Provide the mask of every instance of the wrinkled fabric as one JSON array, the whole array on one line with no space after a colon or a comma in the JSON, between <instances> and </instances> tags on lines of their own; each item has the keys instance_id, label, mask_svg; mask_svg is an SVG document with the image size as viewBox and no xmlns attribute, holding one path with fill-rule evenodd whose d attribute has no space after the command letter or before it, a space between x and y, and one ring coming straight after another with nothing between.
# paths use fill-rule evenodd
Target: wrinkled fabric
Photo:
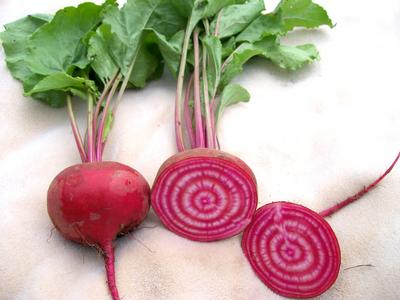
<instances>
[{"instance_id":1,"label":"wrinkled fabric","mask_svg":"<svg viewBox=\"0 0 400 300\"><path fill-rule=\"evenodd\" d=\"M227 109L220 124L219 135L222 149L240 157L250 165L257 176L259 187L259 205L275 201L292 201L319 211L351 195L383 173L400 149L400 88L398 71L400 67L400 2L396 0L383 0L379 2L320 0L337 25L333 30L326 28L317 31L299 30L281 42L289 44L314 42L320 50L322 60L294 74L283 71L262 60L254 60L236 80L249 90L252 96L251 102ZM10 76L4 62L4 51L0 50L0 230L0 299L5 300L109 300L102 257L94 250L64 240L53 227L47 215L46 204L47 189L53 177L66 167L79 162L65 109L53 109L22 96L21 85ZM126 300L169 299L193 299L244 300L281 299L262 284L254 274L241 251L240 236L216 243L197 243L183 239L166 230L152 211L141 228L115 242L117 281L121 297ZM342 267L337 283L320 299L399 299L400 269L400 166L398 166L381 185L361 200L327 219L335 231L342 249ZM151 184L161 163L175 152L173 120L175 82L168 74L159 81L153 82L145 89L127 92L118 112L104 158L125 163L139 170ZM30 1L0 0L0 24L7 23L34 12L52 13L64 5L76 5L79 1L56 0ZM85 104L77 100L74 106L82 129L85 121ZM350 267L369 264L374 265L355 268Z\"/></svg>"}]
</instances>

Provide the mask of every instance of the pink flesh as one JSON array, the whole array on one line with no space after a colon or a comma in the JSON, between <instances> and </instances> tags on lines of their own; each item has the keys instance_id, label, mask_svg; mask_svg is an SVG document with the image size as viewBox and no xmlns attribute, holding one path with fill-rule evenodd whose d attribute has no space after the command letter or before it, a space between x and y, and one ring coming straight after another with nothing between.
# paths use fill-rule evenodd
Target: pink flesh
<instances>
[{"instance_id":1,"label":"pink flesh","mask_svg":"<svg viewBox=\"0 0 400 300\"><path fill-rule=\"evenodd\" d=\"M244 232L242 242L242 248L253 269L259 278L272 290L281 296L296 298L308 298L320 295L330 288L336 280L340 269L341 259L339 244L331 227L321 216L309 209L296 204L284 202L276 202L264 206L257 210L251 223Z\"/></svg>"},{"instance_id":2,"label":"pink flesh","mask_svg":"<svg viewBox=\"0 0 400 300\"><path fill-rule=\"evenodd\" d=\"M149 200L150 188L143 176L130 167L114 162L94 163L82 164L70 167L61 172L52 182L48 191L48 213L54 225L65 238L79 243L100 248L104 255L110 291L114 299L119 299L115 283L114 262L114 256L112 242L119 234L127 233L139 225L147 215L150 205Z\"/></svg>"},{"instance_id":3,"label":"pink flesh","mask_svg":"<svg viewBox=\"0 0 400 300\"><path fill-rule=\"evenodd\" d=\"M206 242L219 240L231 237L239 233L249 224L257 206L257 185L253 174L248 166L241 160L233 156L217 150L205 149L196 149L179 153L171 158L161 167L152 190L152 205L155 212L168 229L181 236L192 240Z\"/></svg>"}]
</instances>

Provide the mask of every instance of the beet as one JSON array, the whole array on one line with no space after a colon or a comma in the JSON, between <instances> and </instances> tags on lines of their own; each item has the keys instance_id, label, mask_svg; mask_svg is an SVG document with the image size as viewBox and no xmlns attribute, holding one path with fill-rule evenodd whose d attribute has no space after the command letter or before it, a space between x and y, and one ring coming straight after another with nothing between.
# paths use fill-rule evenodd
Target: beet
<instances>
[{"instance_id":1,"label":"beet","mask_svg":"<svg viewBox=\"0 0 400 300\"><path fill-rule=\"evenodd\" d=\"M196 241L207 242L219 240L233 236L239 233L249 224L257 206L257 186L255 176L247 165L242 161L234 156L218 150L198 149L182 152L168 159L161 167L155 181L152 192L152 207L163 223L168 229L181 236Z\"/></svg>"},{"instance_id":2,"label":"beet","mask_svg":"<svg viewBox=\"0 0 400 300\"><path fill-rule=\"evenodd\" d=\"M47 202L49 216L57 229L66 239L86 245L96 247L104 255L108 283L113 299L119 299L115 281L114 260L114 248L112 242L117 236L125 234L137 227L146 217L150 205L149 200L150 188L143 176L133 169L120 163L112 162L97 162L76 165L66 169L56 176L49 188Z\"/></svg>"},{"instance_id":3,"label":"beet","mask_svg":"<svg viewBox=\"0 0 400 300\"><path fill-rule=\"evenodd\" d=\"M250 225L245 229L242 240L242 249L257 276L274 292L285 297L298 298L309 298L319 296L330 288L336 280L339 272L341 261L341 254L338 242L334 232L324 218L332 215L341 209L356 201L378 185L392 170L400 158L400 152L389 168L376 180L349 198L319 213L313 211L300 205L288 202L276 202L265 205L257 210Z\"/></svg>"},{"instance_id":4,"label":"beet","mask_svg":"<svg viewBox=\"0 0 400 300\"><path fill-rule=\"evenodd\" d=\"M338 276L341 261L339 244L331 227L324 219L310 209L296 204L284 202L276 202L264 206L257 211L250 226L244 231L242 242L243 250L253 269L260 279L272 290L282 296L295 298L316 297L330 288Z\"/></svg>"}]
</instances>

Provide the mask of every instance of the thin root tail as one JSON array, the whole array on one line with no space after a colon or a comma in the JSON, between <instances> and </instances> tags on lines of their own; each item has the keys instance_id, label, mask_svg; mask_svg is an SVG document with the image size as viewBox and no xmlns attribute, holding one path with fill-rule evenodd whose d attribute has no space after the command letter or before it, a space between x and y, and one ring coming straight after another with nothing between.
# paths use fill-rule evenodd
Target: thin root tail
<instances>
[{"instance_id":1,"label":"thin root tail","mask_svg":"<svg viewBox=\"0 0 400 300\"><path fill-rule=\"evenodd\" d=\"M332 215L341 209L354 202L358 200L366 194L377 186L392 170L400 158L400 151L396 158L388 169L381 176L368 186L364 186L361 190L352 196L325 210L319 213L322 217L328 217Z\"/></svg>"},{"instance_id":2,"label":"thin root tail","mask_svg":"<svg viewBox=\"0 0 400 300\"><path fill-rule=\"evenodd\" d=\"M113 299L114 300L120 300L120 299L118 291L116 284L115 273L114 261L115 263L114 249L111 241L102 246L104 260L105 262L106 273L107 277L107 281L110 293Z\"/></svg>"}]
</instances>

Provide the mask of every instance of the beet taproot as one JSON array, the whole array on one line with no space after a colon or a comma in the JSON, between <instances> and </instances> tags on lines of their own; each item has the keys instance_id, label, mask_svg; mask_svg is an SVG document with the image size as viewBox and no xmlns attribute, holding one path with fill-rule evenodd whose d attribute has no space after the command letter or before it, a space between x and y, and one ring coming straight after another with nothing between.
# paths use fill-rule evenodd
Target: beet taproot
<instances>
[{"instance_id":1,"label":"beet taproot","mask_svg":"<svg viewBox=\"0 0 400 300\"><path fill-rule=\"evenodd\" d=\"M142 175L135 170L125 165L114 162L96 162L75 165L66 169L56 176L49 187L47 201L48 213L54 225L65 238L78 243L97 248L104 256L108 284L113 299L119 299L115 278L114 263L114 251L113 242L116 237L130 232L144 220L149 210L150 187Z\"/></svg>"}]
</instances>

